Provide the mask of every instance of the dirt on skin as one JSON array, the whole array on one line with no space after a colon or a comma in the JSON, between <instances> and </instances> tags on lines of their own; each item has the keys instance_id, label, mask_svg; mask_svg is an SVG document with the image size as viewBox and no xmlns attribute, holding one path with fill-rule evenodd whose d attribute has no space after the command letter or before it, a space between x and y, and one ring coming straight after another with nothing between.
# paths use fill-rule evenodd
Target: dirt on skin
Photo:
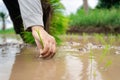
<instances>
[{"instance_id":1,"label":"dirt on skin","mask_svg":"<svg viewBox=\"0 0 120 80\"><path fill-rule=\"evenodd\" d=\"M67 38L67 39L62 45L57 48L57 52L54 58L45 60L38 57L39 56L38 51L35 46L26 46L22 44L18 44L16 43L13 47L13 43L12 43L8 45L0 46L0 80L120 80L120 75L119 77L120 71L120 45L114 45L106 47L106 45L104 45L96 43L90 37L89 41L84 41L81 36L77 36L79 37L75 39L74 37ZM25 46L21 48L20 45L21 45ZM6 47L7 48L3 50L4 47Z\"/></svg>"}]
</instances>

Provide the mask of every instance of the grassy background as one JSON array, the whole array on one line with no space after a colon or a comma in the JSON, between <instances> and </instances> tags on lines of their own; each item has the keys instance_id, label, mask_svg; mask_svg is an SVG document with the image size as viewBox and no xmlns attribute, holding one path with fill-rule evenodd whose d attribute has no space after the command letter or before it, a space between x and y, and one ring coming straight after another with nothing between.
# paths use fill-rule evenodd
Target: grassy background
<instances>
[{"instance_id":1,"label":"grassy background","mask_svg":"<svg viewBox=\"0 0 120 80\"><path fill-rule=\"evenodd\" d=\"M71 14L70 16L70 20L69 24L70 28L73 28L74 27L78 29L82 27L83 28L88 28L92 27L97 28L107 28L112 31L113 31L114 33L115 29L120 28L120 9L116 9L112 8L113 9L99 9L89 10L89 13L87 14L86 15L83 9L78 10L75 14Z\"/></svg>"},{"instance_id":2,"label":"grassy background","mask_svg":"<svg viewBox=\"0 0 120 80\"><path fill-rule=\"evenodd\" d=\"M13 28L9 28L11 29L7 29L3 31L4 30L0 30L0 34L15 34L15 32Z\"/></svg>"}]
</instances>

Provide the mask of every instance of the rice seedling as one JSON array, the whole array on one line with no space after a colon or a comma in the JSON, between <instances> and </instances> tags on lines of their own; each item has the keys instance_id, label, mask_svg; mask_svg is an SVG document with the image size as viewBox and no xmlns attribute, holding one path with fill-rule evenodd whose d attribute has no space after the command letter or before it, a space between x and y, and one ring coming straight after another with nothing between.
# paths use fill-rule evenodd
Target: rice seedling
<instances>
[{"instance_id":1,"label":"rice seedling","mask_svg":"<svg viewBox=\"0 0 120 80\"><path fill-rule=\"evenodd\" d=\"M83 40L83 41L85 44L88 40L88 35L85 33L82 34Z\"/></svg>"},{"instance_id":2,"label":"rice seedling","mask_svg":"<svg viewBox=\"0 0 120 80\"><path fill-rule=\"evenodd\" d=\"M110 45L113 45L116 40L115 35L114 37L111 33L109 36L108 34L108 41Z\"/></svg>"},{"instance_id":3,"label":"rice seedling","mask_svg":"<svg viewBox=\"0 0 120 80\"><path fill-rule=\"evenodd\" d=\"M110 45L105 45L105 48L103 50L102 54L101 54L99 62L102 63L106 57L110 49Z\"/></svg>"},{"instance_id":4,"label":"rice seedling","mask_svg":"<svg viewBox=\"0 0 120 80\"><path fill-rule=\"evenodd\" d=\"M96 76L97 76L95 68L93 67L94 61L93 63L94 57L94 55L92 50L90 50L90 56L89 54L90 58L90 62L91 68L90 70L91 74L91 80L93 75L93 80L95 80Z\"/></svg>"},{"instance_id":5,"label":"rice seedling","mask_svg":"<svg viewBox=\"0 0 120 80\"><path fill-rule=\"evenodd\" d=\"M94 36L96 43L100 43L99 38L99 36L101 35L97 34L92 35Z\"/></svg>"},{"instance_id":6,"label":"rice seedling","mask_svg":"<svg viewBox=\"0 0 120 80\"><path fill-rule=\"evenodd\" d=\"M108 60L105 65L104 68L106 69L112 65L112 60Z\"/></svg>"},{"instance_id":7,"label":"rice seedling","mask_svg":"<svg viewBox=\"0 0 120 80\"><path fill-rule=\"evenodd\" d=\"M96 42L100 43L98 44L103 44L103 45L107 44L105 40L105 38L104 34L94 34Z\"/></svg>"},{"instance_id":8,"label":"rice seedling","mask_svg":"<svg viewBox=\"0 0 120 80\"><path fill-rule=\"evenodd\" d=\"M40 43L42 46L43 49L44 47L43 42L41 36L40 35L40 31L38 30L36 30L37 34L38 34Z\"/></svg>"},{"instance_id":9,"label":"rice seedling","mask_svg":"<svg viewBox=\"0 0 120 80\"><path fill-rule=\"evenodd\" d=\"M90 63L92 63L94 55L93 57L93 53L91 49L90 51L90 56L89 54L90 58Z\"/></svg>"},{"instance_id":10,"label":"rice seedling","mask_svg":"<svg viewBox=\"0 0 120 80\"><path fill-rule=\"evenodd\" d=\"M25 31L21 33L23 36L24 42L32 44L35 44L35 41L33 37L31 32Z\"/></svg>"}]
</instances>

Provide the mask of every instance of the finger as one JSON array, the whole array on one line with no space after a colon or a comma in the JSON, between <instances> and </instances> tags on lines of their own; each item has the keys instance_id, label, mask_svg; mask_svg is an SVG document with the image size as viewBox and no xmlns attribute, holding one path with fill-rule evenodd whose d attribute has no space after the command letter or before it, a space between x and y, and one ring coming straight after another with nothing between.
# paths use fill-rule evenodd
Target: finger
<instances>
[{"instance_id":1,"label":"finger","mask_svg":"<svg viewBox=\"0 0 120 80\"><path fill-rule=\"evenodd\" d=\"M55 55L56 51L56 42L54 38L53 39L52 46L51 55L48 57L51 58Z\"/></svg>"},{"instance_id":2,"label":"finger","mask_svg":"<svg viewBox=\"0 0 120 80\"><path fill-rule=\"evenodd\" d=\"M39 41L35 39L36 44L40 55L38 56L41 57L42 57L41 53L42 49L42 47L39 42Z\"/></svg>"},{"instance_id":3,"label":"finger","mask_svg":"<svg viewBox=\"0 0 120 80\"><path fill-rule=\"evenodd\" d=\"M56 51L56 44L52 43L51 48L51 52L50 50L49 56L48 54L45 58L49 59L50 58L51 58L55 55Z\"/></svg>"},{"instance_id":4,"label":"finger","mask_svg":"<svg viewBox=\"0 0 120 80\"><path fill-rule=\"evenodd\" d=\"M49 45L49 49L47 53L44 55L42 56L45 58L49 57L51 55L52 49L53 48L51 42Z\"/></svg>"},{"instance_id":5,"label":"finger","mask_svg":"<svg viewBox=\"0 0 120 80\"><path fill-rule=\"evenodd\" d=\"M53 48L52 53L50 57L51 58L55 55L56 51L56 44L53 44L53 46L52 50Z\"/></svg>"},{"instance_id":6,"label":"finger","mask_svg":"<svg viewBox=\"0 0 120 80\"><path fill-rule=\"evenodd\" d=\"M41 55L45 55L49 50L50 46L49 48L50 45L47 43L45 43L43 50L41 53Z\"/></svg>"}]
</instances>

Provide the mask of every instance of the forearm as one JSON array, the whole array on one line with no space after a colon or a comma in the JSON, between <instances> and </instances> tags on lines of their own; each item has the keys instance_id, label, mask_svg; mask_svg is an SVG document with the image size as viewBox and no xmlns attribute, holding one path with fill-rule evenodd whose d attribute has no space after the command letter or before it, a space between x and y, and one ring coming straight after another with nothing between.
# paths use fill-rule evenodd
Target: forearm
<instances>
[{"instance_id":1,"label":"forearm","mask_svg":"<svg viewBox=\"0 0 120 80\"><path fill-rule=\"evenodd\" d=\"M36 26L44 26L43 21L43 15L42 8L40 0L18 0L20 7L20 9L23 21L25 30L29 28L29 27Z\"/></svg>"}]
</instances>

